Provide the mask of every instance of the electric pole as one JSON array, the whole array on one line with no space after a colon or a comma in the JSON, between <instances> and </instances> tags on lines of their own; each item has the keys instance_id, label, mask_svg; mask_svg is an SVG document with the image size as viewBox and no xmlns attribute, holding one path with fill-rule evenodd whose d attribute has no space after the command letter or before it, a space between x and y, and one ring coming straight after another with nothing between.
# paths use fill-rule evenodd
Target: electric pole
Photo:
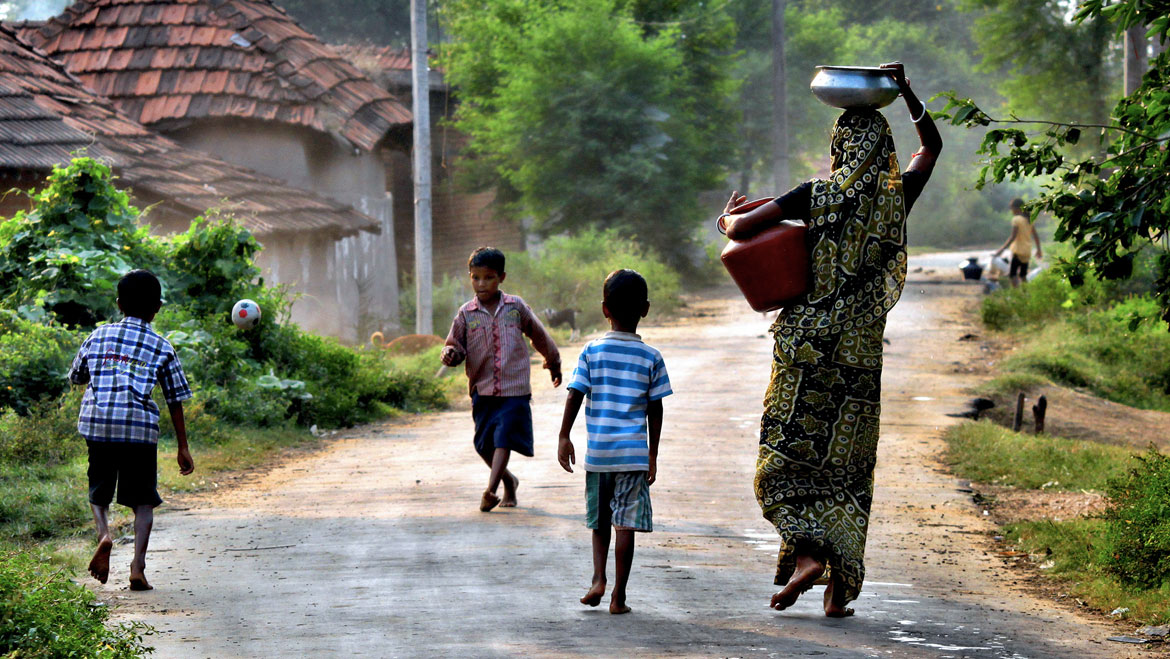
<instances>
[{"instance_id":1,"label":"electric pole","mask_svg":"<svg viewBox=\"0 0 1170 659\"><path fill-rule=\"evenodd\" d=\"M433 334L432 267L431 161L428 46L427 39L427 0L411 0L412 87L413 133L414 242L416 298L416 323L415 332L419 334Z\"/></svg>"}]
</instances>

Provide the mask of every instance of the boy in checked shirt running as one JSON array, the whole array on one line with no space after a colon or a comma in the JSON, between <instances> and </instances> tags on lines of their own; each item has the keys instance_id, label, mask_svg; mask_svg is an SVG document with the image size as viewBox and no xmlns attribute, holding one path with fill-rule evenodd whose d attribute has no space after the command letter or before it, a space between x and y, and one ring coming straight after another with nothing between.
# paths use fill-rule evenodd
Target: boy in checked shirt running
<instances>
[{"instance_id":1,"label":"boy in checked shirt running","mask_svg":"<svg viewBox=\"0 0 1170 659\"><path fill-rule=\"evenodd\" d=\"M74 385L87 385L80 411L77 428L88 444L89 497L98 532L98 546L89 565L89 572L104 585L108 578L112 543L108 522L109 507L117 491L117 502L134 510L135 547L129 575L130 590L152 590L145 576L145 556L153 521L153 509L162 502L157 490L157 451L159 410L150 397L156 383L161 385L177 438L177 459L181 475L191 474L195 467L188 449L182 402L192 395L178 358L171 344L152 330L150 323L161 307L161 284L149 270L133 270L121 278L117 285L117 305L125 316L121 321L100 326L84 341L73 362L68 376Z\"/></svg>"},{"instance_id":2,"label":"boy in checked shirt running","mask_svg":"<svg viewBox=\"0 0 1170 659\"><path fill-rule=\"evenodd\" d=\"M488 512L497 506L512 507L517 506L516 491L519 481L507 468L512 450L530 458L534 455L533 446L529 353L523 337L528 335L534 347L545 357L544 368L549 369L554 387L561 384L561 366L559 353L551 337L529 307L521 298L503 293L498 289L506 277L504 253L492 247L480 247L472 253L468 263L469 275L475 296L460 308L454 319L441 355L442 364L454 367L465 360L475 424L474 444L476 451L491 469L487 488L481 498L480 511ZM503 500L496 493L501 480L504 486Z\"/></svg>"}]
</instances>

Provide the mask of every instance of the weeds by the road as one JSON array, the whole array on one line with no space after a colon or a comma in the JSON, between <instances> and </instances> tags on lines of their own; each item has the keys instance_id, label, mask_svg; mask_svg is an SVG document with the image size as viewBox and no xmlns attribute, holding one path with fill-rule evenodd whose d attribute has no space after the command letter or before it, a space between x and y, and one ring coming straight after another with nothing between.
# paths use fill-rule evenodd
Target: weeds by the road
<instances>
[{"instance_id":1,"label":"weeds by the road","mask_svg":"<svg viewBox=\"0 0 1170 659\"><path fill-rule=\"evenodd\" d=\"M0 561L0 657L75 657L126 658L143 656L152 649L144 644L143 636L151 630L144 625L136 623L107 626L108 607L98 604L90 591L70 581L64 571L37 561L33 556L7 552Z\"/></svg>"},{"instance_id":2,"label":"weeds by the road","mask_svg":"<svg viewBox=\"0 0 1170 659\"><path fill-rule=\"evenodd\" d=\"M988 421L953 426L948 437L948 460L957 476L984 483L1029 489L1050 488L1067 491L1090 490L1104 492L1109 481L1123 476L1132 461L1133 450L1087 441L1078 441L1043 435L1039 436L1017 433Z\"/></svg>"},{"instance_id":3,"label":"weeds by the road","mask_svg":"<svg viewBox=\"0 0 1170 659\"><path fill-rule=\"evenodd\" d=\"M1003 289L984 299L981 318L988 328L1006 333L1016 345L1015 351L997 366L1000 375L987 386L988 393L1007 395L1050 382L1088 391L1103 398L1143 409L1170 411L1170 327L1157 316L1158 305L1149 292L1152 254L1136 260L1134 277L1122 283L1105 282L1088 277L1082 286L1074 287L1055 271L1045 271L1024 287Z\"/></svg>"},{"instance_id":4,"label":"weeds by the road","mask_svg":"<svg viewBox=\"0 0 1170 659\"><path fill-rule=\"evenodd\" d=\"M1045 574L1064 582L1070 594L1105 612L1128 608L1127 618L1150 623L1170 622L1170 514L1170 458L1151 451L1143 456L1130 449L1091 442L1016 433L987 421L957 425L949 429L947 459L956 475L980 483L1008 486L1026 490L1053 489L1070 491L1089 490L1107 493L1109 506L1103 516L1088 518L1027 520L1007 523L1002 531L1007 542L1028 553Z\"/></svg>"}]
</instances>

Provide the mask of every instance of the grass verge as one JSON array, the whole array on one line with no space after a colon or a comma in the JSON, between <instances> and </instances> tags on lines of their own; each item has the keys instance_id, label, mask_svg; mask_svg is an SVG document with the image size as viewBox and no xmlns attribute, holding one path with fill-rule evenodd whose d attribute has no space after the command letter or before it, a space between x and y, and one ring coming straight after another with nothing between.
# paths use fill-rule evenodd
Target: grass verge
<instances>
[{"instance_id":1,"label":"grass verge","mask_svg":"<svg viewBox=\"0 0 1170 659\"><path fill-rule=\"evenodd\" d=\"M978 482L1033 490L1049 488L1068 491L1091 490L1113 494L1134 489L1133 475L1146 469L1135 451L1120 447L1048 436L1017 433L985 420L952 426L947 433L947 460L956 475ZM1119 558L1110 526L1124 525L1133 514L1120 512L1115 499L1113 508L1102 517L1062 520L1040 520L1013 522L1003 526L1004 540L1029 554L1045 575L1058 581L1073 595L1106 614L1118 608L1127 609L1124 618L1151 624L1170 622L1170 578L1152 587L1122 580L1118 572ZM1156 556L1157 548L1149 548L1148 556ZM1158 494L1157 499L1165 505L1166 498Z\"/></svg>"},{"instance_id":2,"label":"grass verge","mask_svg":"<svg viewBox=\"0 0 1170 659\"><path fill-rule=\"evenodd\" d=\"M1170 621L1170 581L1155 589L1143 589L1123 584L1108 569L1109 551L1101 540L1106 531L1106 521L1101 519L1078 519L1058 522L1049 520L1018 522L1006 525L1004 531L1005 540L1033 557L1047 575L1066 585L1068 592L1103 612L1109 613L1117 609L1128 609L1121 617L1149 624L1164 624Z\"/></svg>"},{"instance_id":3,"label":"grass verge","mask_svg":"<svg viewBox=\"0 0 1170 659\"><path fill-rule=\"evenodd\" d=\"M1050 488L1069 491L1089 490L1104 492L1109 481L1123 476L1131 465L1134 451L1121 447L1041 435L1017 433L985 420L952 426L948 432L947 460L956 475L977 482L1029 489Z\"/></svg>"}]
</instances>

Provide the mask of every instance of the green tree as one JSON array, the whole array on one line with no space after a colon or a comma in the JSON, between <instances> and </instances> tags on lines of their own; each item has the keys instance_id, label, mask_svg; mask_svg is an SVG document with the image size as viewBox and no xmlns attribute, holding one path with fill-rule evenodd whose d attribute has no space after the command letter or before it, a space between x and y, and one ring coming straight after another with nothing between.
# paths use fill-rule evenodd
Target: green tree
<instances>
[{"instance_id":1,"label":"green tree","mask_svg":"<svg viewBox=\"0 0 1170 659\"><path fill-rule=\"evenodd\" d=\"M1121 92L1120 66L1115 55L1113 30L1105 19L1094 14L1074 21L1070 15L1070 3L1066 0L963 0L963 8L976 15L973 32L981 55L980 71L999 77L998 91L1009 101L1006 110L1022 114L1042 116L1059 121L1102 123L1108 118L1110 109Z\"/></svg>"},{"instance_id":2,"label":"green tree","mask_svg":"<svg viewBox=\"0 0 1170 659\"><path fill-rule=\"evenodd\" d=\"M1079 124L1042 120L1025 120L1014 117L995 118L978 107L972 100L951 94L943 116L958 126L997 126L988 132L979 151L986 157L977 185L1008 180L1038 180L1044 183L1044 194L1030 206L1033 216L1043 211L1051 213L1059 222L1055 238L1073 244L1076 258L1062 262L1061 269L1077 287L1089 269L1105 280L1122 280L1131 277L1136 256L1147 248L1155 251L1157 277L1152 287L1166 320L1170 320L1170 252L1166 251L1170 220L1170 188L1164 184L1170 165L1170 57L1165 52L1156 59L1137 90L1117 103L1108 122L1100 124ZM1128 0L1106 3L1101 0L1088 0L1076 14L1076 21L1110 20L1118 32L1133 25L1150 25L1150 35L1165 43L1170 22L1165 4ZM1101 152L1085 156L1074 149L1087 131L1100 136Z\"/></svg>"},{"instance_id":3,"label":"green tree","mask_svg":"<svg viewBox=\"0 0 1170 659\"><path fill-rule=\"evenodd\" d=\"M454 126L470 136L465 169L474 185L497 188L506 212L534 218L536 231L549 235L590 226L613 227L638 238L677 263L683 262L697 223L707 216L697 205L697 194L721 183L736 113L730 101L734 87L713 48L731 49L729 22L698 14L699 2L623 4L612 0L498 0L456 0L443 6L443 20L452 37L442 59L460 101ZM727 34L728 43L717 45L720 34Z\"/></svg>"}]
</instances>

